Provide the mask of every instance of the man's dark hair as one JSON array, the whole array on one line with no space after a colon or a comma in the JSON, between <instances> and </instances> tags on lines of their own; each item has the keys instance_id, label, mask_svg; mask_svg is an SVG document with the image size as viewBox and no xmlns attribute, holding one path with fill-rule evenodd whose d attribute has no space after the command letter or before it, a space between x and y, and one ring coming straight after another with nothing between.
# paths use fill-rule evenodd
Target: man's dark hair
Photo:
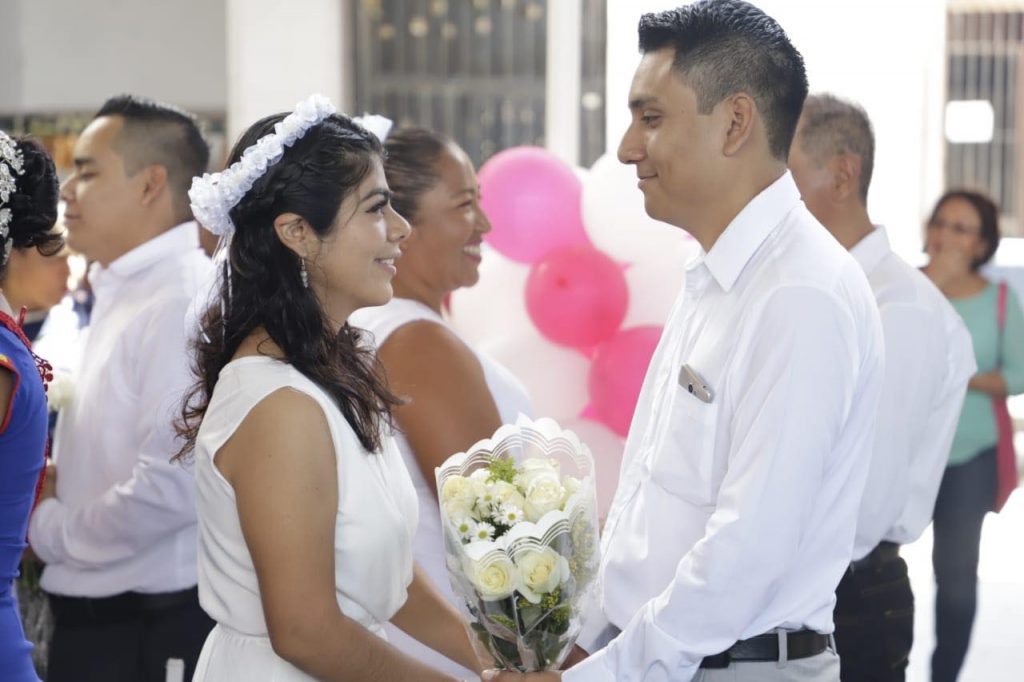
<instances>
[{"instance_id":1,"label":"man's dark hair","mask_svg":"<svg viewBox=\"0 0 1024 682\"><path fill-rule=\"evenodd\" d=\"M193 116L177 107L130 95L120 95L107 100L93 118L116 116L123 118L123 128L114 145L124 160L126 173L133 174L150 165L160 165L166 169L176 212L183 221L192 217L187 194L194 176L200 175L207 170L210 153Z\"/></svg>"},{"instance_id":2,"label":"man's dark hair","mask_svg":"<svg viewBox=\"0 0 1024 682\"><path fill-rule=\"evenodd\" d=\"M765 124L771 155L786 162L808 87L803 59L777 22L755 6L741 0L700 0L692 4L672 10L644 15L639 24L639 46L643 53L669 48L675 49L674 66L697 95L700 113L707 115L723 99L739 92L745 92L753 98Z\"/></svg>"},{"instance_id":3,"label":"man's dark hair","mask_svg":"<svg viewBox=\"0 0 1024 682\"><path fill-rule=\"evenodd\" d=\"M816 94L808 97L803 108L799 134L800 149L820 164L827 163L829 159L841 154L854 154L862 161L859 177L859 193L861 201L866 204L873 171L874 150L875 144L873 130L869 119L862 107L829 94Z\"/></svg>"}]
</instances>

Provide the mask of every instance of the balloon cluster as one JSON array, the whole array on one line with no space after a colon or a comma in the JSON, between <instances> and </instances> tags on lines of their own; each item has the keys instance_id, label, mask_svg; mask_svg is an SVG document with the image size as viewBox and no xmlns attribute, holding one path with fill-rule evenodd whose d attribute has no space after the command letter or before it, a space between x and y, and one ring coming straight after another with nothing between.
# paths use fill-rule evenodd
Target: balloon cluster
<instances>
[{"instance_id":1,"label":"balloon cluster","mask_svg":"<svg viewBox=\"0 0 1024 682\"><path fill-rule=\"evenodd\" d=\"M483 206L493 226L484 239L488 246L477 287L456 291L450 302L453 324L471 343L509 368L530 391L537 415L552 417L574 432L592 449L598 470L599 502L604 514L617 484L623 446L643 380L670 308L683 281L686 258L693 247L683 232L647 217L633 169L607 154L589 170L574 169L541 148L519 147L502 151L484 164L479 173Z\"/></svg>"}]
</instances>

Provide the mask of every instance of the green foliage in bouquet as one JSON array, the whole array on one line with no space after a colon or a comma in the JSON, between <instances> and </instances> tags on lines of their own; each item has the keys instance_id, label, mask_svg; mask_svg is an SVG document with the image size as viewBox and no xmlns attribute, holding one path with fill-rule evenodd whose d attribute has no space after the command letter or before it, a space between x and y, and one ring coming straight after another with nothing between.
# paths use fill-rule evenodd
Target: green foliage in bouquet
<instances>
[{"instance_id":1,"label":"green foliage in bouquet","mask_svg":"<svg viewBox=\"0 0 1024 682\"><path fill-rule=\"evenodd\" d=\"M502 481L512 484L515 480L516 476L521 472L512 459L491 456L488 468L489 474L487 480L491 483Z\"/></svg>"}]
</instances>

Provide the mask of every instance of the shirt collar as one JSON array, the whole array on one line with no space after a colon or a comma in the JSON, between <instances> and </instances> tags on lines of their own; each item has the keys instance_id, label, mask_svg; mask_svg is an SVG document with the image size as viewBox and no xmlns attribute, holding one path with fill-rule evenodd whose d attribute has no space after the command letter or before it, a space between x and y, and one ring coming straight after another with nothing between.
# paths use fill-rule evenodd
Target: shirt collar
<instances>
[{"instance_id":1,"label":"shirt collar","mask_svg":"<svg viewBox=\"0 0 1024 682\"><path fill-rule=\"evenodd\" d=\"M767 237L800 200L800 194L790 174L787 170L783 175L751 200L730 223L716 241L709 252L696 262L702 261L716 281L726 292L730 291L745 266Z\"/></svg>"},{"instance_id":2,"label":"shirt collar","mask_svg":"<svg viewBox=\"0 0 1024 682\"><path fill-rule=\"evenodd\" d=\"M885 228L877 225L874 230L864 237L850 249L850 252L865 273L871 273L891 251L890 245Z\"/></svg>"},{"instance_id":3,"label":"shirt collar","mask_svg":"<svg viewBox=\"0 0 1024 682\"><path fill-rule=\"evenodd\" d=\"M98 263L93 264L89 272L89 279L92 287L103 286L115 282L126 280L147 269L159 261L186 251L200 248L197 222L190 221L178 225L136 247L118 258L105 268Z\"/></svg>"}]
</instances>

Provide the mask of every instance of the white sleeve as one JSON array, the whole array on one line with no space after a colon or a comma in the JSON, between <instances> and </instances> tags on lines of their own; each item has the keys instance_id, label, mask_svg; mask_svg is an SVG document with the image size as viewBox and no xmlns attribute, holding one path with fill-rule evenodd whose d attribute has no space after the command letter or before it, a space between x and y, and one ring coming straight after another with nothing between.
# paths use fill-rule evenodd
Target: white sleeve
<instances>
[{"instance_id":1,"label":"white sleeve","mask_svg":"<svg viewBox=\"0 0 1024 682\"><path fill-rule=\"evenodd\" d=\"M946 360L942 352L942 327L936 323L934 314L918 306L895 304L880 308L886 359L868 479L860 507L855 548L861 551L852 558L859 559L876 546L899 519L906 502L911 480L916 475L910 462L922 439L930 438L929 423L936 394L941 392L946 370Z\"/></svg>"},{"instance_id":2,"label":"white sleeve","mask_svg":"<svg viewBox=\"0 0 1024 682\"><path fill-rule=\"evenodd\" d=\"M168 535L196 522L194 480L191 468L170 461L179 445L174 426L184 395L192 380L187 353L183 320L190 301L182 299L152 305L137 323L138 338L124 345L136 354L127 359L137 398L133 423L138 426L132 436L138 443L138 458L129 476L86 505L72 509L54 499L48 499L37 508L30 521L29 538L33 550L44 562L66 564L82 568L98 568L121 561Z\"/></svg>"},{"instance_id":3,"label":"white sleeve","mask_svg":"<svg viewBox=\"0 0 1024 682\"><path fill-rule=\"evenodd\" d=\"M932 519L935 502L967 391L967 383L978 372L971 337L962 320L957 315L952 329L941 330L945 343L946 354L937 360L941 365L931 370L942 376L944 380L936 382L933 394L922 393L917 399L929 405L928 423L919 442L914 444L909 463L908 487L904 498L906 503L898 522L891 532L891 540L903 544L913 542L919 538Z\"/></svg>"}]
</instances>

